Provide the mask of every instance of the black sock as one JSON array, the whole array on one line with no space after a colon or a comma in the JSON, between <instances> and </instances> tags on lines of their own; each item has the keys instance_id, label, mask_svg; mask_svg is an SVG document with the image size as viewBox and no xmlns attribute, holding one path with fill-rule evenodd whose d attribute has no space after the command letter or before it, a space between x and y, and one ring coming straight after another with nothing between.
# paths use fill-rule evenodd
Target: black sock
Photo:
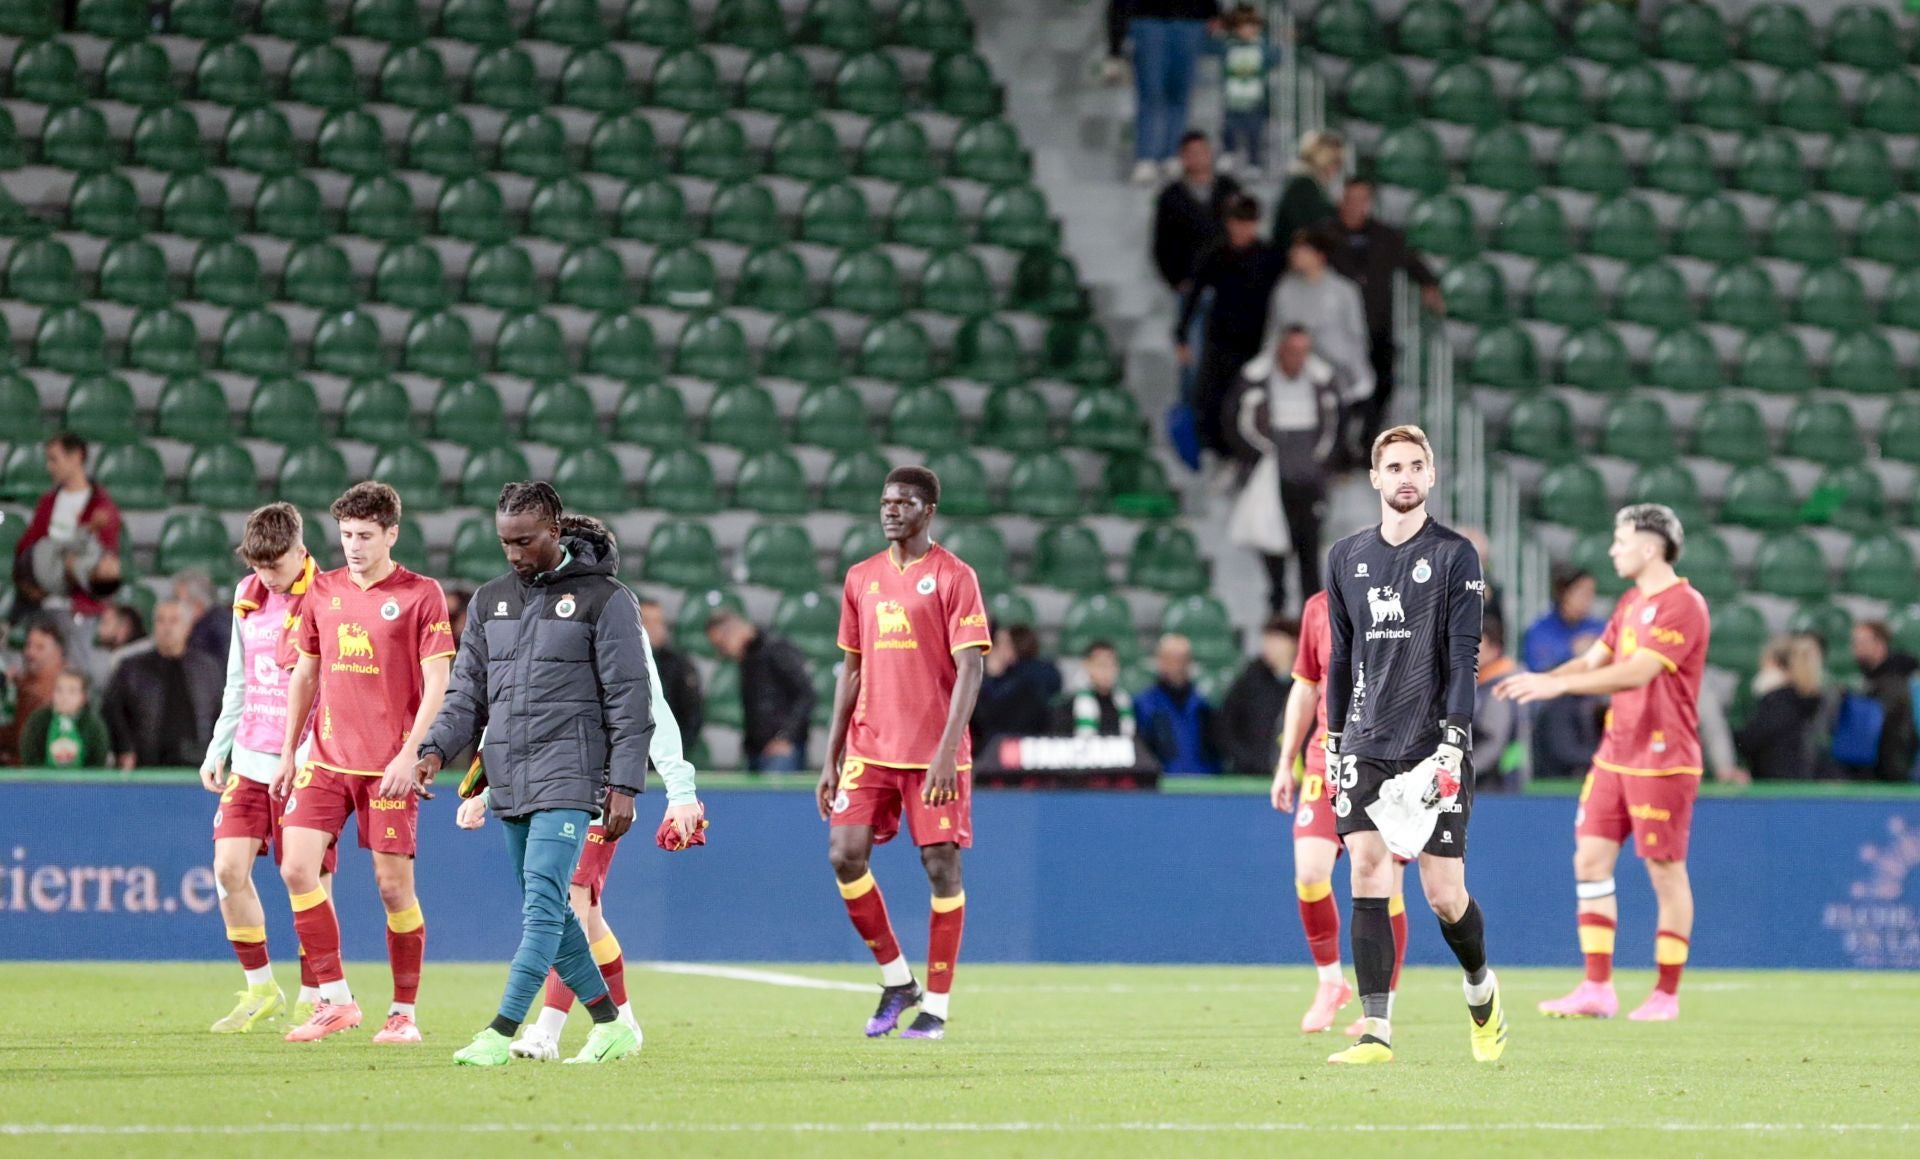
<instances>
[{"instance_id":1,"label":"black sock","mask_svg":"<svg viewBox=\"0 0 1920 1159\"><path fill-rule=\"evenodd\" d=\"M1354 897L1352 905L1351 938L1352 955L1365 1015L1371 1018L1387 1018L1394 957L1394 944L1388 899L1384 897Z\"/></svg>"},{"instance_id":2,"label":"black sock","mask_svg":"<svg viewBox=\"0 0 1920 1159\"><path fill-rule=\"evenodd\" d=\"M586 1009L595 1024L602 1024L614 1022L618 1016L618 1008L611 998L610 994L603 994L600 998L586 1004Z\"/></svg>"},{"instance_id":3,"label":"black sock","mask_svg":"<svg viewBox=\"0 0 1920 1159\"><path fill-rule=\"evenodd\" d=\"M1470 898L1467 908L1456 922L1449 923L1442 919L1439 923L1442 934L1465 973L1469 984L1478 986L1486 979L1486 953L1483 915L1475 900Z\"/></svg>"},{"instance_id":4,"label":"black sock","mask_svg":"<svg viewBox=\"0 0 1920 1159\"><path fill-rule=\"evenodd\" d=\"M510 1038L518 1031L520 1025L518 1021L512 1020L503 1015L496 1015L490 1024L492 1029L503 1036Z\"/></svg>"}]
</instances>

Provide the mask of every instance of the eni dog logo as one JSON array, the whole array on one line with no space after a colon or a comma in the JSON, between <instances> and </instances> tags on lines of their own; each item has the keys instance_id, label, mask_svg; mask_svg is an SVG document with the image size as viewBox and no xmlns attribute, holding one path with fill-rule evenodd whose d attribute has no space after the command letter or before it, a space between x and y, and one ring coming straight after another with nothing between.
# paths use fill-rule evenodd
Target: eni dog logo
<instances>
[{"instance_id":1,"label":"eni dog logo","mask_svg":"<svg viewBox=\"0 0 1920 1159\"><path fill-rule=\"evenodd\" d=\"M358 624L340 624L337 629L338 654L343 658L360 657L371 658L374 654L372 643L368 632Z\"/></svg>"},{"instance_id":2,"label":"eni dog logo","mask_svg":"<svg viewBox=\"0 0 1920 1159\"><path fill-rule=\"evenodd\" d=\"M879 639L875 647L882 649L917 649L917 641L912 638L912 627L903 607L899 601L880 601L875 607ZM904 638L888 639L895 636Z\"/></svg>"}]
</instances>

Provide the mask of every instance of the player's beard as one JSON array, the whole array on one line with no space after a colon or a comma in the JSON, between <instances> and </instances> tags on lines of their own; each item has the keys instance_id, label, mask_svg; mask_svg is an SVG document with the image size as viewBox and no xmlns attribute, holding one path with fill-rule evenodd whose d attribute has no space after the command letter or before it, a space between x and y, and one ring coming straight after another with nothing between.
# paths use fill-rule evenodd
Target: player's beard
<instances>
[{"instance_id":1,"label":"player's beard","mask_svg":"<svg viewBox=\"0 0 1920 1159\"><path fill-rule=\"evenodd\" d=\"M1406 514L1424 505L1428 497L1426 493L1418 493L1415 497L1409 498L1403 497L1400 491L1396 490L1384 497L1388 506L1397 513Z\"/></svg>"}]
</instances>

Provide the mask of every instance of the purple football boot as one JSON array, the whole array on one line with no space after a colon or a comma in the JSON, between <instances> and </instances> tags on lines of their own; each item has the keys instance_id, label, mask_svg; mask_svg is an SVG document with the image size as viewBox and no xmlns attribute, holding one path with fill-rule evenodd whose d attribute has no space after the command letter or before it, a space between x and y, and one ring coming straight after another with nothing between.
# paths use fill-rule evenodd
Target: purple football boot
<instances>
[{"instance_id":1,"label":"purple football boot","mask_svg":"<svg viewBox=\"0 0 1920 1159\"><path fill-rule=\"evenodd\" d=\"M881 998L875 1012L866 1025L865 1034L869 1037L880 1037L893 1033L905 1011L919 1003L923 993L918 983L911 981L897 986L883 986Z\"/></svg>"},{"instance_id":2,"label":"purple football boot","mask_svg":"<svg viewBox=\"0 0 1920 1159\"><path fill-rule=\"evenodd\" d=\"M902 1032L902 1039L915 1039L936 1040L944 1038L944 1019L922 1011L917 1016L908 1029Z\"/></svg>"}]
</instances>

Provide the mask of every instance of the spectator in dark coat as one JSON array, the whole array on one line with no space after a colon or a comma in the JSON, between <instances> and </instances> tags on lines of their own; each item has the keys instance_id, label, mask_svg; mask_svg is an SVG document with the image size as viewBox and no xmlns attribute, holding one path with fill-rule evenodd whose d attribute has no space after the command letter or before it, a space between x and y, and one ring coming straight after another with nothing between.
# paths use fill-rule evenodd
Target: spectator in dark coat
<instances>
[{"instance_id":1,"label":"spectator in dark coat","mask_svg":"<svg viewBox=\"0 0 1920 1159\"><path fill-rule=\"evenodd\" d=\"M1822 774L1830 760L1821 750L1818 724L1826 694L1821 647L1816 639L1805 634L1777 637L1765 647L1752 687L1757 699L1748 721L1735 734L1734 741L1741 763L1753 780L1814 779Z\"/></svg>"},{"instance_id":2,"label":"spectator in dark coat","mask_svg":"<svg viewBox=\"0 0 1920 1159\"><path fill-rule=\"evenodd\" d=\"M996 631L994 645L985 658L985 673L971 722L975 751L997 736L1046 736L1051 726L1051 705L1062 689L1062 680L1056 664L1040 656L1039 638L1030 625L1014 624Z\"/></svg>"},{"instance_id":3,"label":"spectator in dark coat","mask_svg":"<svg viewBox=\"0 0 1920 1159\"><path fill-rule=\"evenodd\" d=\"M738 664L743 712L743 750L749 769L756 772L796 772L804 766L812 712L816 697L805 656L795 644L773 633L760 630L735 611L723 608L708 618L707 637L722 656Z\"/></svg>"},{"instance_id":4,"label":"spectator in dark coat","mask_svg":"<svg viewBox=\"0 0 1920 1159\"><path fill-rule=\"evenodd\" d=\"M1393 287L1395 273L1402 272L1420 289L1423 306L1436 314L1445 309L1437 277L1410 247L1403 232L1378 221L1373 215L1375 188L1369 178L1353 178L1345 184L1335 220L1327 224L1334 244L1331 258L1334 269L1354 283L1361 291L1369 335L1370 354L1376 389L1355 417L1354 447L1368 447L1384 425L1394 387L1393 373L1396 351L1394 340Z\"/></svg>"},{"instance_id":5,"label":"spectator in dark coat","mask_svg":"<svg viewBox=\"0 0 1920 1159\"><path fill-rule=\"evenodd\" d=\"M1217 774L1221 768L1213 737L1213 709L1207 699L1192 683L1192 653L1190 641L1184 636L1170 633L1161 637L1155 655L1157 681L1133 697L1139 733L1168 774Z\"/></svg>"},{"instance_id":6,"label":"spectator in dark coat","mask_svg":"<svg viewBox=\"0 0 1920 1159\"><path fill-rule=\"evenodd\" d=\"M1302 135L1296 159L1289 169L1289 175L1276 206L1272 238L1276 245L1286 245L1301 232L1311 229L1334 218L1336 209L1331 192L1344 170L1346 152L1344 140L1335 132L1315 131Z\"/></svg>"},{"instance_id":7,"label":"spectator in dark coat","mask_svg":"<svg viewBox=\"0 0 1920 1159\"><path fill-rule=\"evenodd\" d=\"M1472 736L1475 755L1475 791L1519 792L1526 782L1524 754L1517 767L1508 771L1505 759L1511 747L1525 740L1525 712L1522 706L1496 697L1493 690L1502 682L1521 670L1506 650L1504 624L1491 615L1483 616Z\"/></svg>"},{"instance_id":8,"label":"spectator in dark coat","mask_svg":"<svg viewBox=\"0 0 1920 1159\"><path fill-rule=\"evenodd\" d=\"M1240 378L1240 390L1232 409L1237 419L1235 447L1256 461L1263 455L1275 456L1279 469L1280 505L1287 522L1298 578L1300 605L1321 588L1321 534L1327 503L1327 476L1333 467L1342 410L1344 374L1314 353L1312 335L1300 326L1287 326L1270 351L1249 362ZM1285 576L1290 556L1262 553L1269 576L1269 608L1277 615L1287 606Z\"/></svg>"},{"instance_id":9,"label":"spectator in dark coat","mask_svg":"<svg viewBox=\"0 0 1920 1159\"><path fill-rule=\"evenodd\" d=\"M179 600L160 602L154 614L153 651L127 658L119 667L105 693L103 708L119 767L197 766L206 752L221 705L225 681L224 665L209 655L189 649L190 611Z\"/></svg>"},{"instance_id":10,"label":"spectator in dark coat","mask_svg":"<svg viewBox=\"0 0 1920 1159\"><path fill-rule=\"evenodd\" d=\"M1180 140L1179 155L1182 172L1179 178L1169 183L1159 194L1155 207L1152 248L1154 264L1163 282L1177 295L1184 292L1204 248L1223 234L1223 213L1229 202L1241 193L1241 186L1229 176L1215 174L1213 149L1205 133L1189 132Z\"/></svg>"},{"instance_id":11,"label":"spectator in dark coat","mask_svg":"<svg viewBox=\"0 0 1920 1159\"><path fill-rule=\"evenodd\" d=\"M666 702L680 729L684 751L689 755L697 751L704 722L704 702L699 674L691 660L674 645L670 626L662 606L652 599L641 599L640 604L641 621L648 638Z\"/></svg>"},{"instance_id":12,"label":"spectator in dark coat","mask_svg":"<svg viewBox=\"0 0 1920 1159\"><path fill-rule=\"evenodd\" d=\"M1188 330L1201 311L1203 299L1211 292L1203 345L1194 382L1192 401L1203 447L1223 452L1228 446L1227 427L1231 419L1225 409L1240 373L1261 348L1274 289L1287 267L1287 256L1258 237L1259 208L1254 199L1240 195L1226 207L1225 232L1204 250L1193 272L1174 331L1177 356L1183 368L1195 365Z\"/></svg>"},{"instance_id":13,"label":"spectator in dark coat","mask_svg":"<svg viewBox=\"0 0 1920 1159\"><path fill-rule=\"evenodd\" d=\"M187 641L189 649L213 656L224 664L228 653L233 615L231 608L215 600L213 584L206 572L188 569L176 575L172 584L174 598L189 608L194 622Z\"/></svg>"},{"instance_id":14,"label":"spectator in dark coat","mask_svg":"<svg viewBox=\"0 0 1920 1159\"><path fill-rule=\"evenodd\" d=\"M1216 719L1219 748L1229 772L1251 776L1272 776L1277 759L1281 720L1292 686L1292 671L1298 647L1299 629L1297 622L1274 617L1263 628L1260 655L1248 662L1229 688Z\"/></svg>"},{"instance_id":15,"label":"spectator in dark coat","mask_svg":"<svg viewBox=\"0 0 1920 1159\"><path fill-rule=\"evenodd\" d=\"M1866 692L1879 703L1884 713L1877 763L1870 769L1855 771L1860 775L1883 781L1906 781L1915 761L1916 740L1911 681L1920 664L1911 656L1893 650L1891 633L1885 622L1865 621L1853 625L1851 642L1854 658L1866 682Z\"/></svg>"}]
</instances>

